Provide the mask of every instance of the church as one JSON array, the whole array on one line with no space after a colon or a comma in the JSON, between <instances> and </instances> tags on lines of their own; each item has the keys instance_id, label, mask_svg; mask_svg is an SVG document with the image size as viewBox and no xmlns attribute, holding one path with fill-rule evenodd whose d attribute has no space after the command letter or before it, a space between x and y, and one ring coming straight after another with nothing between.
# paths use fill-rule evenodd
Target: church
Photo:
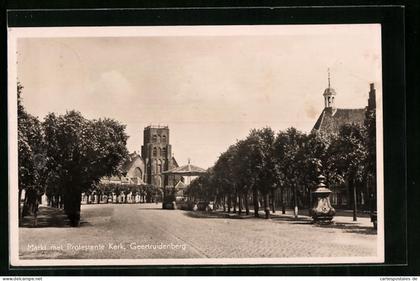
<instances>
[{"instance_id":1,"label":"church","mask_svg":"<svg viewBox=\"0 0 420 281\"><path fill-rule=\"evenodd\" d=\"M341 126L348 124L352 124L363 125L365 121L367 111L372 110L376 110L376 92L374 83L370 84L369 94L367 106L363 108L352 109L342 108L336 108L335 99L337 94L330 84L330 78L328 74L328 86L323 93L324 101L324 108L316 122L311 132L321 132L329 134L337 134L339 131ZM338 187L332 188L331 203L336 206L343 207L350 205L350 191L344 186L336 186ZM368 199L368 192L362 187L358 192L358 204L363 207L367 207Z\"/></svg>"},{"instance_id":2,"label":"church","mask_svg":"<svg viewBox=\"0 0 420 281\"><path fill-rule=\"evenodd\" d=\"M363 125L365 119L366 111L369 110L376 110L376 91L373 83L370 84L370 89L369 94L368 103L367 107L355 109L337 108L335 104L336 91L331 87L329 74L328 77L328 88L326 88L323 94L324 100L324 108L316 122L312 130L313 131L323 132L328 133L338 133L341 126L348 124L354 124Z\"/></svg>"},{"instance_id":3,"label":"church","mask_svg":"<svg viewBox=\"0 0 420 281\"><path fill-rule=\"evenodd\" d=\"M110 177L105 177L101 179L101 183L134 184L138 185L149 184L159 187L170 186L175 186L180 179L180 176L166 175L162 173L162 172L174 169L179 166L172 154L172 147L170 144L169 126L151 126L144 127L143 136L143 144L141 148L141 155L136 152L131 153L122 167L123 172L121 177L116 176Z\"/></svg>"}]
</instances>

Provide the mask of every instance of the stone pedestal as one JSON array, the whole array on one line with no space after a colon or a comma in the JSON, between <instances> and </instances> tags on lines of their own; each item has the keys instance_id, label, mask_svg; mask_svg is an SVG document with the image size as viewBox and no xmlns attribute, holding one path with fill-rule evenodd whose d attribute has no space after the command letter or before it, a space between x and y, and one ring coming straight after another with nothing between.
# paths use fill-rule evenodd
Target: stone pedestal
<instances>
[{"instance_id":1,"label":"stone pedestal","mask_svg":"<svg viewBox=\"0 0 420 281\"><path fill-rule=\"evenodd\" d=\"M329 197L331 190L326 187L325 182L325 177L321 175L318 178L319 182L317 186L316 185L316 190L312 194L314 199L313 200L314 204L311 210L311 214L314 223L331 223L333 218L335 214L335 209L331 205Z\"/></svg>"}]
</instances>

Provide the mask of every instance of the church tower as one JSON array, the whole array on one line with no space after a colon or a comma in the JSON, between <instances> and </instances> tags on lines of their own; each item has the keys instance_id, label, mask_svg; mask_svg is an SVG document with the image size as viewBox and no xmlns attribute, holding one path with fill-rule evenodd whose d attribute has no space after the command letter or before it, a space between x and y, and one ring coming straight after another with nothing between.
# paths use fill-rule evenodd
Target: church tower
<instances>
[{"instance_id":1,"label":"church tower","mask_svg":"<svg viewBox=\"0 0 420 281\"><path fill-rule=\"evenodd\" d=\"M326 88L323 94L324 98L325 109L326 108L330 108L332 112L333 111L336 109L335 102L335 97L336 93L334 89L332 87L331 89L330 80L330 72L328 68L328 88Z\"/></svg>"},{"instance_id":2,"label":"church tower","mask_svg":"<svg viewBox=\"0 0 420 281\"><path fill-rule=\"evenodd\" d=\"M162 175L162 172L167 170L172 167L172 155L171 146L169 143L169 130L168 126L149 126L144 129L144 138L143 145L141 149L141 153L145 163L145 182L156 186L161 187L166 186L168 181L167 176Z\"/></svg>"},{"instance_id":3,"label":"church tower","mask_svg":"<svg viewBox=\"0 0 420 281\"><path fill-rule=\"evenodd\" d=\"M370 83L370 88L368 102L368 108L369 110L373 110L376 109L376 92L375 88L374 83Z\"/></svg>"}]
</instances>

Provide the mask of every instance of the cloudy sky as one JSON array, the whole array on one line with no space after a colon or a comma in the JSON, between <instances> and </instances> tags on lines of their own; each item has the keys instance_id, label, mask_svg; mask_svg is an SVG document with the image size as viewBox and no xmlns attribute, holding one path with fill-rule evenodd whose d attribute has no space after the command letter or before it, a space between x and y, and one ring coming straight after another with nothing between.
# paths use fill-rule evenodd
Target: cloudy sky
<instances>
[{"instance_id":1,"label":"cloudy sky","mask_svg":"<svg viewBox=\"0 0 420 281\"><path fill-rule=\"evenodd\" d=\"M269 126L277 131L293 126L305 132L310 131L323 108L323 92L327 85L327 68L331 69L331 85L337 91L336 106L346 108L360 108L367 105L369 83L374 82L380 96L381 83L380 25L347 25L319 26L257 26L204 28L196 27L192 31L187 28L149 28L147 32L134 28L128 37L120 31L102 29L99 33L60 31L47 36L39 30L24 38L17 39L17 78L24 85L23 96L24 105L28 111L42 119L49 112L63 113L67 110L76 109L88 118L111 117L127 125L128 147L131 152L141 150L144 126L151 125L169 125L171 142L176 159L182 166L190 157L193 164L206 168L213 165L219 155L231 144L247 135L250 129Z\"/></svg>"}]
</instances>

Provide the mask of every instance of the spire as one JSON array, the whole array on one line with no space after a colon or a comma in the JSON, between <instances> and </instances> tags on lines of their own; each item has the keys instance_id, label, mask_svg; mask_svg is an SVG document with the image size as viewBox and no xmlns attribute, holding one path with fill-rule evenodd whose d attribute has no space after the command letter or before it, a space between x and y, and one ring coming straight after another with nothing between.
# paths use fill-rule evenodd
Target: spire
<instances>
[{"instance_id":1,"label":"spire","mask_svg":"<svg viewBox=\"0 0 420 281\"><path fill-rule=\"evenodd\" d=\"M323 95L324 97L325 108L335 108L335 104L334 99L336 94L334 89L332 88L331 87L330 68L328 68L328 86L325 90Z\"/></svg>"},{"instance_id":2,"label":"spire","mask_svg":"<svg viewBox=\"0 0 420 281\"><path fill-rule=\"evenodd\" d=\"M328 88L332 88L330 86L330 68L328 68Z\"/></svg>"}]
</instances>

